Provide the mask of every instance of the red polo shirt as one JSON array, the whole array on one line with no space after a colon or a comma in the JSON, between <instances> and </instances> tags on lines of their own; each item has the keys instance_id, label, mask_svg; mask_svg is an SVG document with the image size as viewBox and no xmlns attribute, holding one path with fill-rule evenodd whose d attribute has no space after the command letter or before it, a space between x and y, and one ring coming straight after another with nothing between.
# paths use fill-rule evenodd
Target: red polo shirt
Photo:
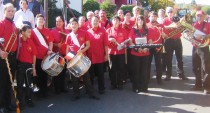
<instances>
[{"instance_id":1,"label":"red polo shirt","mask_svg":"<svg viewBox=\"0 0 210 113\"><path fill-rule=\"evenodd\" d=\"M85 25L88 29L87 30L91 28L92 28L91 22L87 21L86 20Z\"/></svg>"},{"instance_id":2,"label":"red polo shirt","mask_svg":"<svg viewBox=\"0 0 210 113\"><path fill-rule=\"evenodd\" d=\"M64 29L54 28L56 29L51 30L52 35L54 39L53 43L58 44L59 43L63 44L61 46L61 48L60 48L53 46L53 52L58 52L58 50L61 55L66 55L66 46L65 42L66 38L65 36L59 33L59 32L63 32L63 33L67 34L70 32L68 30Z\"/></svg>"},{"instance_id":3,"label":"red polo shirt","mask_svg":"<svg viewBox=\"0 0 210 113\"><path fill-rule=\"evenodd\" d=\"M125 21L123 23L122 21L122 26L126 31L128 36L133 26L132 22L130 21L129 25L128 23L127 25Z\"/></svg>"},{"instance_id":4,"label":"red polo shirt","mask_svg":"<svg viewBox=\"0 0 210 113\"><path fill-rule=\"evenodd\" d=\"M31 36L31 37L37 49L37 57L38 59L42 59L46 56L48 49L49 48L47 48L41 44L38 38L34 32L33 30ZM48 45L50 42L53 42L53 38L50 30L46 28L41 29L37 28L38 30L43 36L45 40L45 42L46 40Z\"/></svg>"},{"instance_id":5,"label":"red polo shirt","mask_svg":"<svg viewBox=\"0 0 210 113\"><path fill-rule=\"evenodd\" d=\"M24 63L28 63L32 64L33 62L33 56L36 56L37 54L37 50L33 42L30 38L25 41L22 39L22 36L21 39L21 47L20 45L18 59L19 61Z\"/></svg>"},{"instance_id":6,"label":"red polo shirt","mask_svg":"<svg viewBox=\"0 0 210 113\"><path fill-rule=\"evenodd\" d=\"M147 25L148 29L148 35L147 36L149 41L150 39L154 42L155 41L154 45L155 44L162 44L163 39L160 33L164 32L165 30L163 25L161 24L156 23L158 22L154 23L150 23L150 21ZM155 26L152 25L156 24L155 25Z\"/></svg>"},{"instance_id":7,"label":"red polo shirt","mask_svg":"<svg viewBox=\"0 0 210 113\"><path fill-rule=\"evenodd\" d=\"M167 17L165 19L164 17L163 24L165 26L167 26L173 23L172 19L171 19ZM181 33L179 33L177 34L172 37L169 38L173 39L177 39L181 37ZM169 33L174 31L176 29L167 29L166 32L167 35L169 35Z\"/></svg>"},{"instance_id":8,"label":"red polo shirt","mask_svg":"<svg viewBox=\"0 0 210 113\"><path fill-rule=\"evenodd\" d=\"M92 64L101 63L105 62L104 61L105 53L105 46L107 46L108 45L107 34L105 30L106 29L100 28L96 28L94 29L92 28L88 30L88 32L90 36L90 43L91 45L87 52L87 55L90 59Z\"/></svg>"},{"instance_id":9,"label":"red polo shirt","mask_svg":"<svg viewBox=\"0 0 210 113\"><path fill-rule=\"evenodd\" d=\"M101 19L99 25L101 28L107 29L111 27L111 21L107 19L102 19L102 20ZM107 23L107 26L105 27L106 24ZM108 23L107 22L108 22Z\"/></svg>"},{"instance_id":10,"label":"red polo shirt","mask_svg":"<svg viewBox=\"0 0 210 113\"><path fill-rule=\"evenodd\" d=\"M136 17L131 17L130 22L131 20L132 27L136 22Z\"/></svg>"},{"instance_id":11,"label":"red polo shirt","mask_svg":"<svg viewBox=\"0 0 210 113\"><path fill-rule=\"evenodd\" d=\"M76 36L80 45L81 46L87 42L85 41L89 41L89 36L87 32L88 31L86 31L79 29L75 32L75 34ZM66 39L65 44L68 44L66 45L70 46L70 51L73 51L76 55L77 51L81 48L79 47L75 44L74 43L71 36L69 35L71 34L68 34Z\"/></svg>"},{"instance_id":12,"label":"red polo shirt","mask_svg":"<svg viewBox=\"0 0 210 113\"><path fill-rule=\"evenodd\" d=\"M205 27L204 25L203 31L202 30L203 23L204 22L200 23L197 22L193 24L194 28L195 28L199 30L205 33L206 34L210 34L210 23L205 22ZM202 42L201 40L197 40L196 38L197 41ZM195 45L193 44L193 46L197 46Z\"/></svg>"},{"instance_id":13,"label":"red polo shirt","mask_svg":"<svg viewBox=\"0 0 210 113\"><path fill-rule=\"evenodd\" d=\"M136 38L141 38L137 35L136 34L134 29L131 29L131 31L129 35L129 38L131 38L133 43L136 44L135 41ZM133 55L138 56L145 56L149 55L149 52L143 53L144 52L139 53L141 52L135 52L133 48L131 51L132 56ZM140 33L142 34L146 32L145 31L144 29L140 29L139 32ZM148 39L147 40L148 42Z\"/></svg>"},{"instance_id":14,"label":"red polo shirt","mask_svg":"<svg viewBox=\"0 0 210 113\"><path fill-rule=\"evenodd\" d=\"M3 38L4 38L4 42L3 47L5 48L8 43L8 42L10 39L12 34L14 33L15 35L14 34L8 46L6 51L14 52L16 52L18 44L18 36L17 38L18 34L18 30L12 20L11 20L4 18L4 19L0 21L0 37ZM12 48L12 45L14 41L16 42L14 44ZM13 39L15 39L16 36L16 41ZM10 50L11 48L11 51Z\"/></svg>"},{"instance_id":15,"label":"red polo shirt","mask_svg":"<svg viewBox=\"0 0 210 113\"><path fill-rule=\"evenodd\" d=\"M113 27L112 27L108 29L107 28L108 38L109 39L110 36L114 37L116 41L120 44L121 43L127 39L128 39L128 37L127 33L125 29L121 27L117 28L117 29ZM109 42L108 40L108 46L109 50L108 49L109 54L115 55L120 54L125 54L125 49L119 50L117 50L117 45L112 43L113 42Z\"/></svg>"}]
</instances>

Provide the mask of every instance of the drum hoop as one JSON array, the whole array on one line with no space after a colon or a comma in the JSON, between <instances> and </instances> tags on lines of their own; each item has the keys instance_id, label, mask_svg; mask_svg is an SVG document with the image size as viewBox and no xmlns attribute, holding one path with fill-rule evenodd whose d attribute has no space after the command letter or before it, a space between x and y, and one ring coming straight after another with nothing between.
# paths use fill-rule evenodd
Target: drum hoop
<instances>
[{"instance_id":1,"label":"drum hoop","mask_svg":"<svg viewBox=\"0 0 210 113\"><path fill-rule=\"evenodd\" d=\"M79 58L80 60L78 60L75 64L70 67L68 65L69 63L70 65L73 61L73 59L80 55L84 56L83 53L77 53L76 56L75 56L71 59L67 65L67 69L68 68L70 68L76 65L77 65L81 59L81 57Z\"/></svg>"}]
</instances>

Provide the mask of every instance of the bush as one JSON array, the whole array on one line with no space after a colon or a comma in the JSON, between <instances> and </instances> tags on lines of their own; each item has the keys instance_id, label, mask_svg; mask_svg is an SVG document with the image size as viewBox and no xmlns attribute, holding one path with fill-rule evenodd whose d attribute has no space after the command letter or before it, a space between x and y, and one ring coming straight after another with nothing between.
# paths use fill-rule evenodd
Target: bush
<instances>
[{"instance_id":1,"label":"bush","mask_svg":"<svg viewBox=\"0 0 210 113\"><path fill-rule=\"evenodd\" d=\"M202 10L209 15L210 15L210 7L208 6L204 6L200 9Z\"/></svg>"},{"instance_id":2,"label":"bush","mask_svg":"<svg viewBox=\"0 0 210 113\"><path fill-rule=\"evenodd\" d=\"M111 4L110 0L106 0L101 4L100 5L100 9L102 9L106 11L107 13L107 18L111 18L115 15L115 11L117 7L115 4Z\"/></svg>"},{"instance_id":3,"label":"bush","mask_svg":"<svg viewBox=\"0 0 210 113\"><path fill-rule=\"evenodd\" d=\"M122 9L124 11L129 10L132 14L132 10L134 6L134 5L123 5L119 8Z\"/></svg>"},{"instance_id":4,"label":"bush","mask_svg":"<svg viewBox=\"0 0 210 113\"><path fill-rule=\"evenodd\" d=\"M99 3L94 0L87 0L83 6L83 15L86 16L86 13L89 11L93 11L101 9L100 8L100 7Z\"/></svg>"}]
</instances>

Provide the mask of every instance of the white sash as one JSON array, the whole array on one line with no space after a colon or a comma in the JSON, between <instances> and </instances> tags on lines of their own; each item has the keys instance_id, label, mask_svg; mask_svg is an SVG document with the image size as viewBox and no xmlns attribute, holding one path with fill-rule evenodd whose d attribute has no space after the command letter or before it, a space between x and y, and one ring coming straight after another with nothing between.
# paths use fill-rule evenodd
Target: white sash
<instances>
[{"instance_id":1,"label":"white sash","mask_svg":"<svg viewBox=\"0 0 210 113\"><path fill-rule=\"evenodd\" d=\"M39 42L40 40L41 45L42 45L47 48L48 48L48 46L44 38L40 32L39 32L37 28L35 28L33 29L35 33L38 38Z\"/></svg>"},{"instance_id":2,"label":"white sash","mask_svg":"<svg viewBox=\"0 0 210 113\"><path fill-rule=\"evenodd\" d=\"M76 36L72 31L70 34L70 35L72 39L73 43L79 47L80 47L80 45Z\"/></svg>"}]
</instances>

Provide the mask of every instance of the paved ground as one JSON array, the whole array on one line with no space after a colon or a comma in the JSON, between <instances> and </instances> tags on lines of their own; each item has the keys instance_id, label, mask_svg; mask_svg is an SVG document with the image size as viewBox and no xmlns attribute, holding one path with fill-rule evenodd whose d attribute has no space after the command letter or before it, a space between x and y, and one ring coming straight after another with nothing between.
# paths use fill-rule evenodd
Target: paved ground
<instances>
[{"instance_id":1,"label":"paved ground","mask_svg":"<svg viewBox=\"0 0 210 113\"><path fill-rule=\"evenodd\" d=\"M143 94L136 94L131 91L131 86L130 82L127 83L122 91L118 90L109 90L109 80L106 74L106 93L103 95L97 95L102 99L96 100L89 99L85 92L83 88L82 93L81 100L75 101L71 101L72 92L69 88L69 93L65 94L56 95L53 93L51 93L50 97L45 99L39 100L35 100L35 108L27 108L21 112L24 113L210 113L210 95L205 95L200 91L189 91L190 87L194 84L194 76L192 72L191 61L191 52L192 48L191 44L185 41L183 46L184 50L184 63L185 75L191 79L188 81L183 81L178 79L178 77L174 76L171 81L166 82L161 86L157 85L156 81L153 77L149 86L149 92L147 95ZM176 61L174 60L173 70L174 69L173 73L175 76L175 67Z\"/></svg>"}]
</instances>

